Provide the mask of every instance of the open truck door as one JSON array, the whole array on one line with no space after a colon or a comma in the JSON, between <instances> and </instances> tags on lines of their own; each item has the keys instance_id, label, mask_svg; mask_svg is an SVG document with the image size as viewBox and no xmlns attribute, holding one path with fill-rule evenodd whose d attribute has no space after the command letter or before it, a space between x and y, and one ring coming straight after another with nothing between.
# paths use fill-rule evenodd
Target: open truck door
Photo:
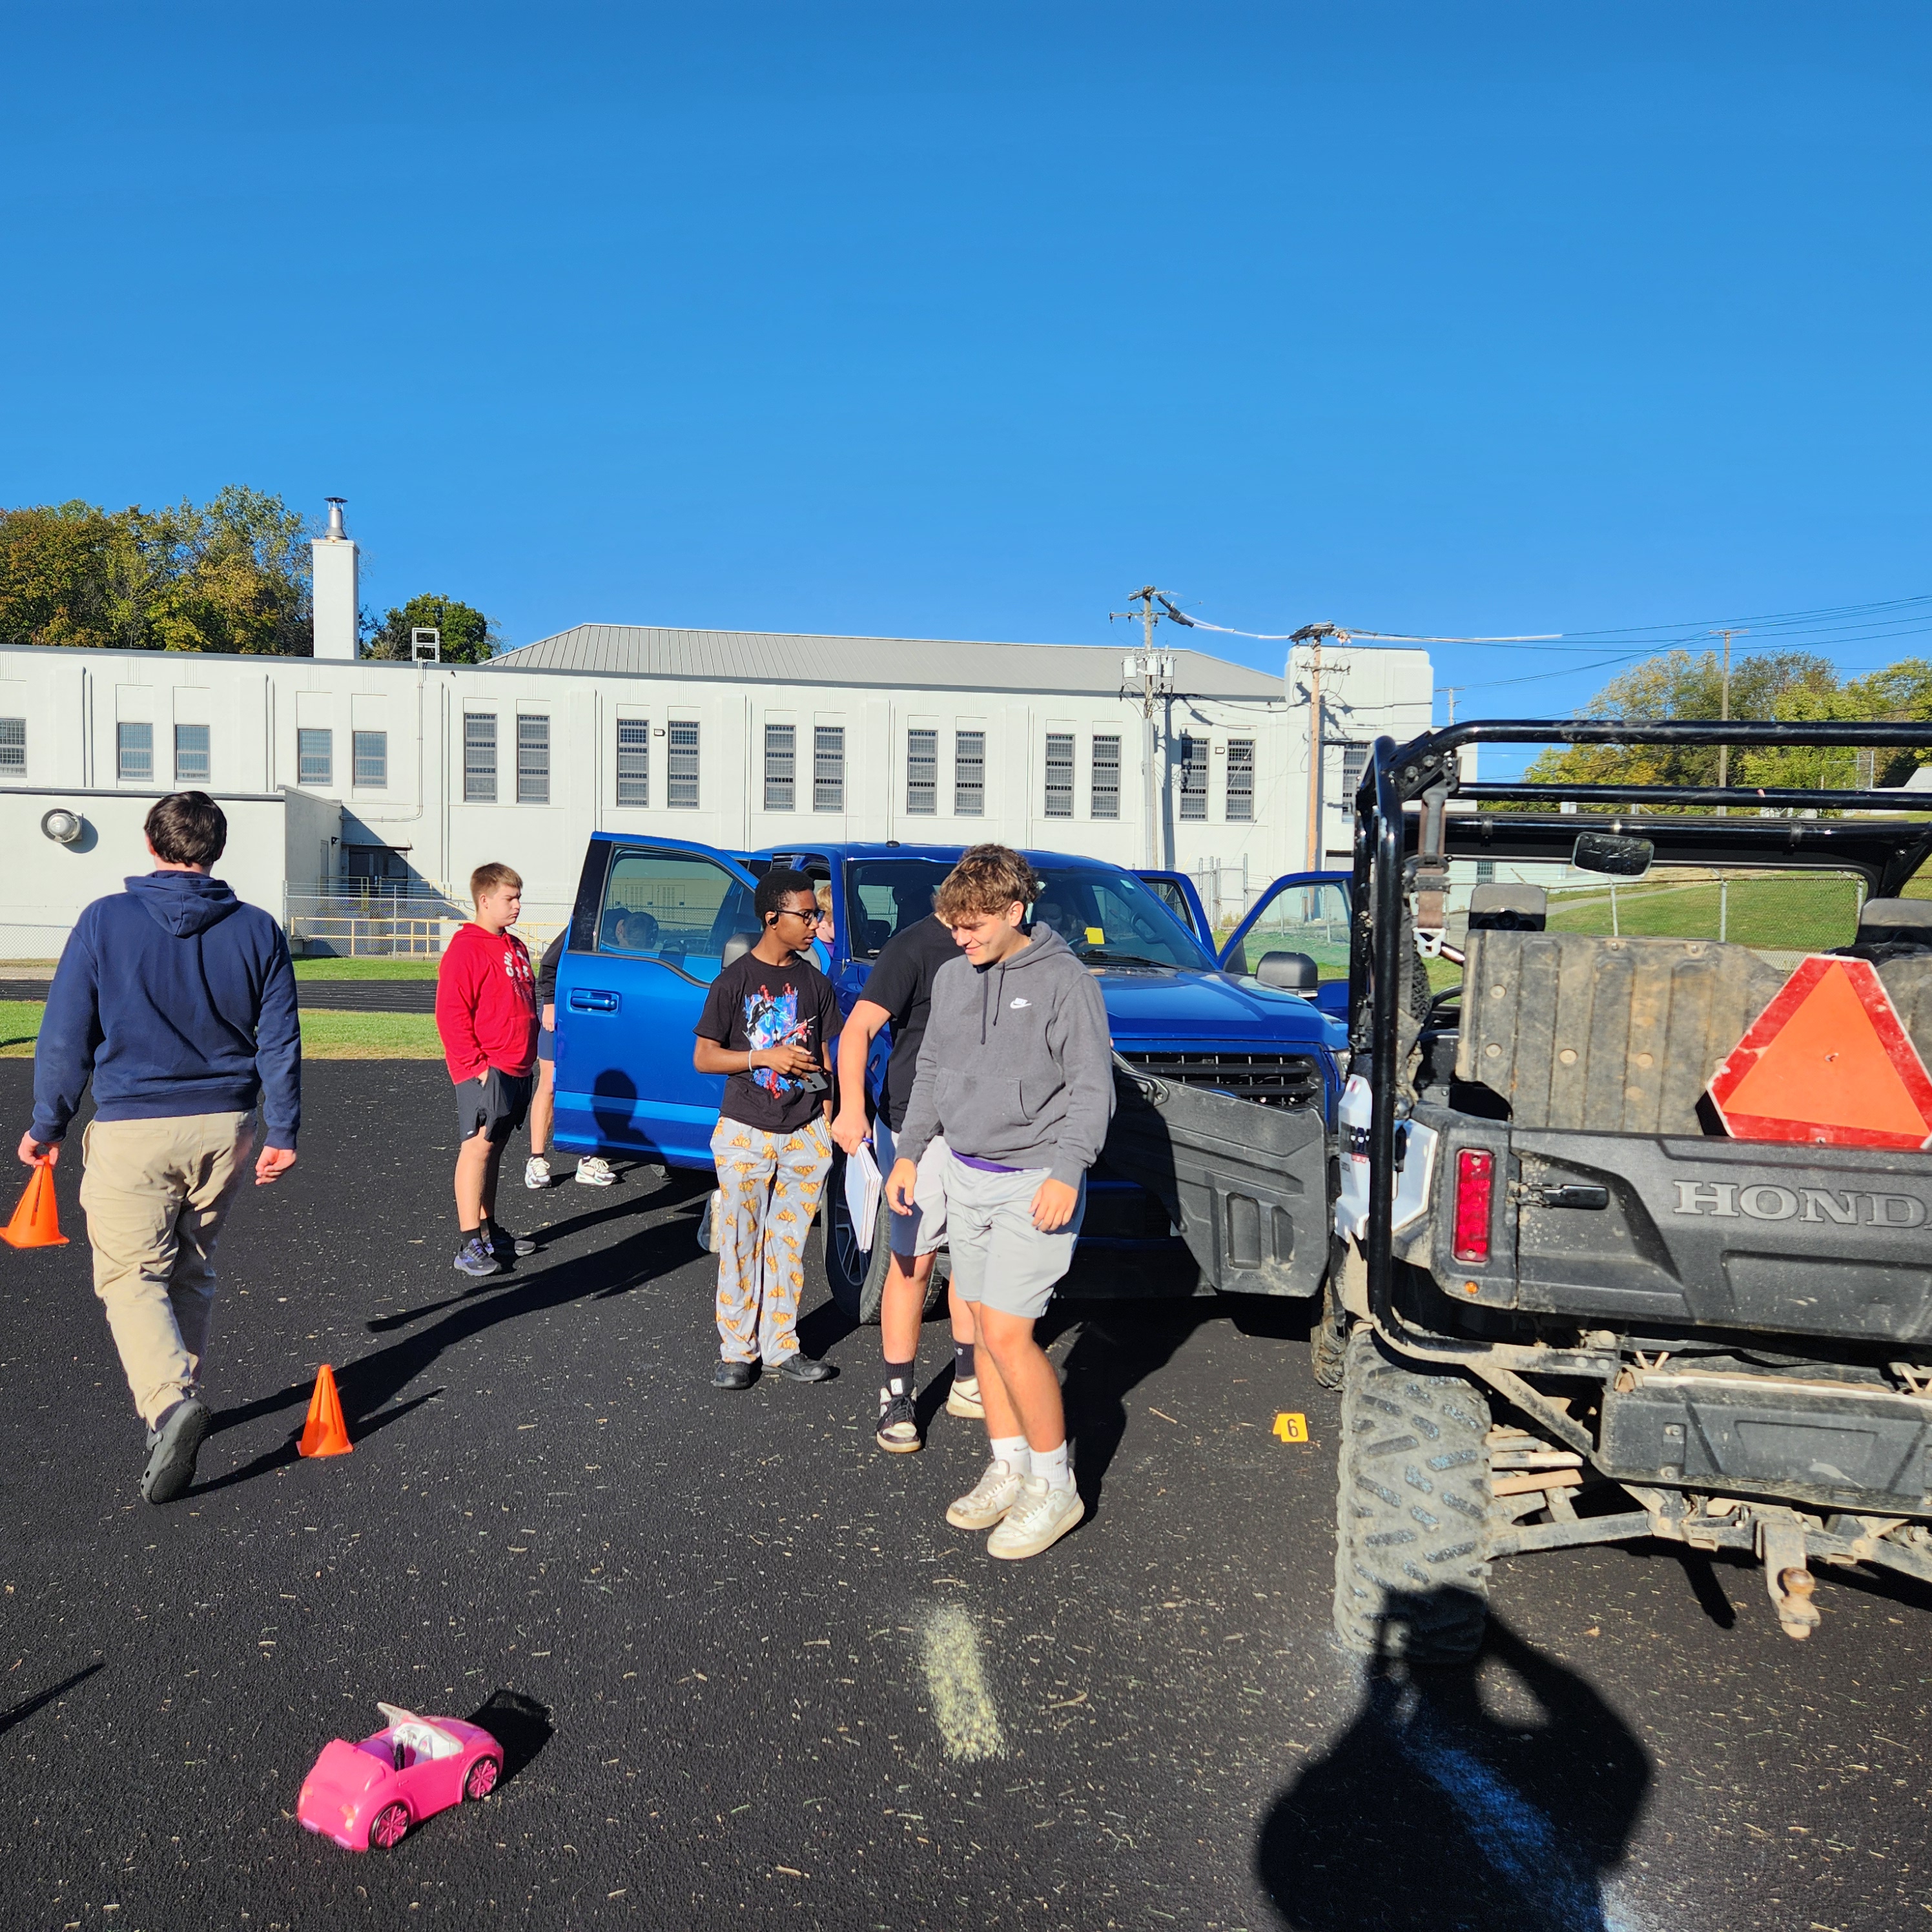
<instances>
[{"instance_id":1,"label":"open truck door","mask_svg":"<svg viewBox=\"0 0 1932 1932\"><path fill-rule=\"evenodd\" d=\"M1134 874L1147 886L1211 956L1216 950L1211 924L1192 878L1183 872L1160 870L1138 870Z\"/></svg>"},{"instance_id":2,"label":"open truck door","mask_svg":"<svg viewBox=\"0 0 1932 1932\"><path fill-rule=\"evenodd\" d=\"M1256 975L1269 954L1299 954L1313 962L1317 976L1313 998L1323 1011L1340 1020L1347 1016L1351 900L1349 874L1335 872L1302 872L1284 875L1270 885L1235 929L1217 956L1222 970L1242 977Z\"/></svg>"},{"instance_id":3,"label":"open truck door","mask_svg":"<svg viewBox=\"0 0 1932 1932\"><path fill-rule=\"evenodd\" d=\"M758 942L754 877L746 866L721 850L682 841L596 836L590 842L556 984L556 1144L572 1152L628 1152L680 1167L706 1168L724 1087L724 1076L700 1074L692 1066L689 1043L711 984L725 963ZM649 1064L651 1091L640 1091L638 1070Z\"/></svg>"}]
</instances>

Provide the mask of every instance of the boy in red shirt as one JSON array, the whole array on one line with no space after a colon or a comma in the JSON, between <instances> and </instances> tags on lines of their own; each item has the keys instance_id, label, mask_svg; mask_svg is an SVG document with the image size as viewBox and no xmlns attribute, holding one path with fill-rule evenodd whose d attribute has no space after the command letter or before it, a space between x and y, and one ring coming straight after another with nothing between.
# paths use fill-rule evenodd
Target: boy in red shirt
<instances>
[{"instance_id":1,"label":"boy in red shirt","mask_svg":"<svg viewBox=\"0 0 1932 1932\"><path fill-rule=\"evenodd\" d=\"M454 1190L462 1244L453 1261L455 1269L476 1277L494 1274L511 1256L535 1252L535 1242L509 1234L494 1218L497 1184L505 1144L525 1119L532 1098L538 1036L535 979L526 947L508 930L520 914L522 880L508 865L490 862L471 875L475 920L460 926L443 951L439 970L435 1017L456 1094L460 1144L454 1172Z\"/></svg>"}]
</instances>

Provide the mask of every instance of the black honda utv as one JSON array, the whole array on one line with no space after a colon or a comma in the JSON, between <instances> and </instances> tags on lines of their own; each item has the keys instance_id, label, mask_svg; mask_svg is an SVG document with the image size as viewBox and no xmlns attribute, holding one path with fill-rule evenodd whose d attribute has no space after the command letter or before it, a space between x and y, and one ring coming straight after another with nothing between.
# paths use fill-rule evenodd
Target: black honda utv
<instances>
[{"instance_id":1,"label":"black honda utv","mask_svg":"<svg viewBox=\"0 0 1932 1932\"><path fill-rule=\"evenodd\" d=\"M1355 802L1350 1077L1341 1112L1337 1256L1316 1341L1317 1367L1343 1389L1334 1620L1344 1642L1366 1650L1399 1628L1418 1661L1466 1657L1479 1644L1491 1564L1499 1557L1646 1536L1757 1557L1784 1630L1801 1640L1817 1625L1810 1564L1876 1564L1932 1582L1932 1156L1892 1126L1890 1144L1847 1144L1840 1130L1778 1139L1730 1138L1711 1082L1808 956L1868 960L1917 1053L1932 1062L1932 901L1904 896L1932 847L1932 794L1462 782L1459 748L1483 743L1932 747L1932 724L1472 722L1374 749Z\"/></svg>"}]
</instances>

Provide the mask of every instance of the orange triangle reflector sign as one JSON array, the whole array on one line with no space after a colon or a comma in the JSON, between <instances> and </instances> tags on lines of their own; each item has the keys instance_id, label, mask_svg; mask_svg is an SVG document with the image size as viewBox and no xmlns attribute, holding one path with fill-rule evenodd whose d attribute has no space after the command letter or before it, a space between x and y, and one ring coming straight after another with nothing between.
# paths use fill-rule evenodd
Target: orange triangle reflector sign
<instances>
[{"instance_id":1,"label":"orange triangle reflector sign","mask_svg":"<svg viewBox=\"0 0 1932 1932\"><path fill-rule=\"evenodd\" d=\"M1710 1082L1709 1093L1728 1132L1736 1138L1905 1149L1923 1148L1932 1141L1932 1082L1870 962L1815 956L1803 961L1725 1060Z\"/></svg>"}]
</instances>

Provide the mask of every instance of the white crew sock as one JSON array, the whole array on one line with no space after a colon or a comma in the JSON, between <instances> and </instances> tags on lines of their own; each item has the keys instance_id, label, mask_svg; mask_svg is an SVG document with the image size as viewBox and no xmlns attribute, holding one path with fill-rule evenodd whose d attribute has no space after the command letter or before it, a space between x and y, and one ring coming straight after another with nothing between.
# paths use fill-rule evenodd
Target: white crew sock
<instances>
[{"instance_id":1,"label":"white crew sock","mask_svg":"<svg viewBox=\"0 0 1932 1932\"><path fill-rule=\"evenodd\" d=\"M1047 1451L1030 1450L1030 1473L1045 1480L1051 1489L1065 1490L1074 1486L1070 1472L1068 1444L1064 1440L1058 1448Z\"/></svg>"},{"instance_id":2,"label":"white crew sock","mask_svg":"<svg viewBox=\"0 0 1932 1932\"><path fill-rule=\"evenodd\" d=\"M992 1438L990 1442L991 1454L994 1459L1005 1462L1009 1469L1016 1474L1024 1476L1032 1472L1031 1453L1025 1437L1022 1435L1007 1438Z\"/></svg>"}]
</instances>

